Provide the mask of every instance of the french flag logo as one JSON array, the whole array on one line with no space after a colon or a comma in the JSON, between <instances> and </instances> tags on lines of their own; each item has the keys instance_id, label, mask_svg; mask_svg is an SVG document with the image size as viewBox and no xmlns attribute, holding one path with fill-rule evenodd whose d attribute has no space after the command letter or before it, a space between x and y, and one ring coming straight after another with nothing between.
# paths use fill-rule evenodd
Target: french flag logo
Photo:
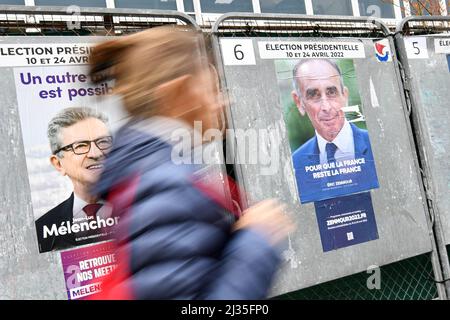
<instances>
[{"instance_id":1,"label":"french flag logo","mask_svg":"<svg viewBox=\"0 0 450 320\"><path fill-rule=\"evenodd\" d=\"M375 45L375 54L378 61L382 62L391 61L391 53L388 41L386 40L388 39L384 39L384 40L377 42L373 45Z\"/></svg>"}]
</instances>

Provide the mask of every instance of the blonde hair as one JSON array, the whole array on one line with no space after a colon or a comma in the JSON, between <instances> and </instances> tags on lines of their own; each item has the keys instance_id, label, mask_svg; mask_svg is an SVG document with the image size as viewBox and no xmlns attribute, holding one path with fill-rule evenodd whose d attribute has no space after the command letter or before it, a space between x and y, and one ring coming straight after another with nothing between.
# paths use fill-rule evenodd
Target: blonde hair
<instances>
[{"instance_id":1,"label":"blonde hair","mask_svg":"<svg viewBox=\"0 0 450 320\"><path fill-rule=\"evenodd\" d=\"M187 74L194 74L201 69L203 62L201 52L203 38L199 33L187 27L163 26L149 29L132 35L126 36L99 44L92 51L90 57L90 75L93 82L97 83L107 80L115 79L114 92L121 95L126 110L131 116L148 117L157 114L160 106L154 89L161 84Z\"/></svg>"}]
</instances>

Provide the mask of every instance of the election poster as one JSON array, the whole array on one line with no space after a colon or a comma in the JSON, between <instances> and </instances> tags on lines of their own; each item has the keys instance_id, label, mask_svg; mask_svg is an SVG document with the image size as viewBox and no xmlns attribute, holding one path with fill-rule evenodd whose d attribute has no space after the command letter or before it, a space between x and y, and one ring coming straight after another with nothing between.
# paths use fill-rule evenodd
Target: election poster
<instances>
[{"instance_id":1,"label":"election poster","mask_svg":"<svg viewBox=\"0 0 450 320\"><path fill-rule=\"evenodd\" d=\"M302 58L276 59L274 60L281 100L299 195L301 203L314 202L371 190L379 187L374 158L371 147L368 129L366 125L353 59L364 57L364 48L355 44L347 44L345 48L349 50L334 51L322 53L309 50L299 42L296 47L298 52L288 51L286 55L298 56ZM279 52L276 56L272 53L271 58L282 56ZM272 46L263 48L277 48Z\"/></svg>"},{"instance_id":2,"label":"election poster","mask_svg":"<svg viewBox=\"0 0 450 320\"><path fill-rule=\"evenodd\" d=\"M358 244L378 239L379 238L370 192L365 192L357 194L314 202L323 250L325 252Z\"/></svg>"},{"instance_id":3,"label":"election poster","mask_svg":"<svg viewBox=\"0 0 450 320\"><path fill-rule=\"evenodd\" d=\"M84 247L60 252L68 298L70 300L83 300L91 298L95 294L101 293L102 283L106 276L107 276L117 268L117 263L114 242L105 242L97 244L91 245Z\"/></svg>"},{"instance_id":4,"label":"election poster","mask_svg":"<svg viewBox=\"0 0 450 320\"><path fill-rule=\"evenodd\" d=\"M14 78L18 108L36 228L38 247L40 253L93 243L107 239L118 221L117 217L112 217L112 206L90 194L90 189L96 182L103 167L103 162L112 145L113 133L125 118L118 99L111 95L113 82L92 83L88 71L88 55L95 43L105 38L88 36L89 41L80 43L80 37L55 38L51 43L38 43L42 38L30 44L0 43L1 66L10 68Z\"/></svg>"}]
</instances>

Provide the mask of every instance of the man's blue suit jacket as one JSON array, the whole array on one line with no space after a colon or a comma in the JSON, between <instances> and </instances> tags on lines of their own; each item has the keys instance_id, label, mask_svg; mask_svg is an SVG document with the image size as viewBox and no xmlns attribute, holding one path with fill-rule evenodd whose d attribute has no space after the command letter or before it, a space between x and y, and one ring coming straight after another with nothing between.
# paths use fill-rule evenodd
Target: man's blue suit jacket
<instances>
[{"instance_id":1,"label":"man's blue suit jacket","mask_svg":"<svg viewBox=\"0 0 450 320\"><path fill-rule=\"evenodd\" d=\"M305 167L316 165L320 164L320 153L316 135L293 152L292 157L301 203L305 203L315 201L333 198L354 193L365 191L379 187L376 171L375 164L371 148L369 137L367 130L360 129L350 122L353 133L355 150L355 159L363 158L365 163L360 165L361 172L346 173L342 173L335 175L318 178L313 177L314 172L326 171L335 173L341 168L306 172Z\"/></svg>"}]
</instances>

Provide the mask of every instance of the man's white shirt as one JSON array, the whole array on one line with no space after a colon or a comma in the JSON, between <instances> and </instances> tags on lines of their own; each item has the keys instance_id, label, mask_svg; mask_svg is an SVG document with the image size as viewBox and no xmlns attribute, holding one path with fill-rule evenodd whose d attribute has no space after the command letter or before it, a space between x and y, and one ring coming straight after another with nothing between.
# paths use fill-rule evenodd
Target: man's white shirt
<instances>
[{"instance_id":1,"label":"man's white shirt","mask_svg":"<svg viewBox=\"0 0 450 320\"><path fill-rule=\"evenodd\" d=\"M88 203L81 199L74 193L73 216L73 223L86 221L88 217L86 213L82 210ZM96 214L96 216L101 217L99 218L105 219L109 218L112 214L112 206L109 204L103 201L99 201L96 203L102 204L102 206Z\"/></svg>"},{"instance_id":2,"label":"man's white shirt","mask_svg":"<svg viewBox=\"0 0 450 320\"><path fill-rule=\"evenodd\" d=\"M334 140L332 141L337 147L334 158L337 160L347 160L355 158L354 143L353 131L349 123L346 119L341 130ZM317 140L320 153L320 163L324 164L328 162L327 160L326 145L329 142L319 135L321 134L316 131Z\"/></svg>"}]
</instances>

